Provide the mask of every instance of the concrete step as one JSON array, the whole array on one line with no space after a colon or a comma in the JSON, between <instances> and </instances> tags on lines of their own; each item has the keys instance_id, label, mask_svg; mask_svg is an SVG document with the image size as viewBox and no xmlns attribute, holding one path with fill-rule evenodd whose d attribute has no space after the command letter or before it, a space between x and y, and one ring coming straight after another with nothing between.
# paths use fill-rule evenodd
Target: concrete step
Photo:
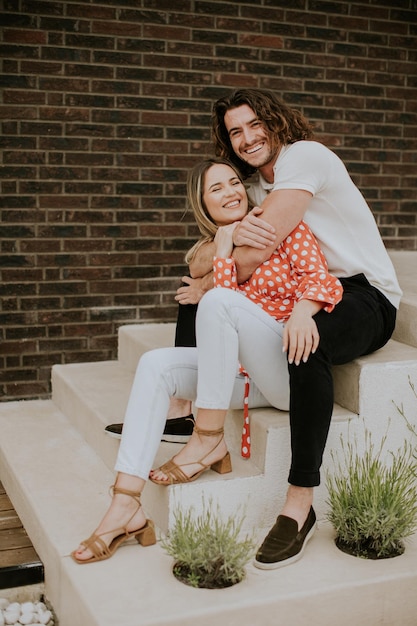
<instances>
[{"instance_id":1,"label":"concrete step","mask_svg":"<svg viewBox=\"0 0 417 626\"><path fill-rule=\"evenodd\" d=\"M384 626L414 626L417 609L415 590L417 582L417 537L412 538L402 556L382 561L367 561L342 554L334 545L332 528L325 521L320 521L315 537L309 544L301 561L289 567L274 571L262 571L248 565L246 579L236 586L222 590L202 590L190 588L176 581L172 574L172 561L159 545L143 548L135 542L120 548L110 560L82 567L73 562L69 554L82 538L87 537L109 502L107 491L114 475L51 401L8 402L0 406L0 471L7 493L13 493L14 504L45 566L45 584L47 595L58 616L60 626L188 626L213 626L218 623L243 626L275 626L277 621L294 626L304 626L306 622L323 626L368 626L375 623Z\"/></svg>"},{"instance_id":2,"label":"concrete step","mask_svg":"<svg viewBox=\"0 0 417 626\"><path fill-rule=\"evenodd\" d=\"M334 367L334 380L335 402L349 410L358 414L368 407L361 409L360 402L373 401L373 395L377 395L380 401L381 393L375 394L371 393L373 387L382 388L382 394L385 398L389 389L397 389L394 385L390 384L390 370L398 370L403 364L407 371L412 370L417 362L417 350L415 345L392 339L383 348L372 354L356 359L350 363ZM140 356L149 349L172 346L174 341L175 324L166 324L125 325L119 328L119 349L118 358L121 366L131 372L135 372ZM383 379L379 377L382 371L388 373L387 385L381 385ZM371 388L361 395L360 390L364 384L371 384ZM413 305L414 316L412 323L417 325L417 300L415 310ZM369 376L373 376L375 380L370 383ZM389 403L395 399L390 397Z\"/></svg>"},{"instance_id":3,"label":"concrete step","mask_svg":"<svg viewBox=\"0 0 417 626\"><path fill-rule=\"evenodd\" d=\"M261 528L267 530L275 519L277 510L282 506L290 459L289 424L288 413L270 409L256 409L251 411L252 459L243 459L240 455L240 439L242 427L242 411L230 411L226 421L226 438L232 457L232 474L220 475L211 471L206 472L198 481L185 485L176 485L166 488L149 483L144 494L144 500L150 515L165 533L173 521L173 512L176 505L186 507L196 502L202 502L202 496L215 497L225 511L233 512L237 506L244 506L251 500L250 513L247 517L245 529ZM104 428L107 423L122 421L133 374L115 362L58 365L53 368L53 400L56 405L110 469L114 468L119 442L105 434ZM340 437L347 434L350 420L357 420L357 415L335 404L333 422L328 449L340 448ZM158 466L178 452L178 445L162 442L153 466ZM327 495L324 484L316 492L316 507L318 516L323 517ZM324 460L324 468L331 464L330 451Z\"/></svg>"},{"instance_id":4,"label":"concrete step","mask_svg":"<svg viewBox=\"0 0 417 626\"><path fill-rule=\"evenodd\" d=\"M393 338L401 342L417 348L417 282L416 278L417 258L417 252L405 251L389 251L390 256L396 270L401 287L403 291L403 295L398 313L396 327L394 333Z\"/></svg>"},{"instance_id":5,"label":"concrete step","mask_svg":"<svg viewBox=\"0 0 417 626\"><path fill-rule=\"evenodd\" d=\"M171 323L125 325L119 328L118 362L54 366L52 374L53 400L109 467L113 468L119 443L103 433L106 424L122 421L136 366L141 355L152 348L174 345L175 324ZM405 403L407 414L414 411L408 378L412 375L417 381L417 348L392 339L385 347L373 354L334 368L335 390L335 411L324 462L323 475L328 468L330 452L341 449L340 438L361 434L366 425L377 441L388 432L388 444L391 449L397 449L408 434L405 422L393 405ZM233 454L234 475L221 477L208 471L204 480L185 487L177 486L166 490L153 485L147 492L147 499L152 515L165 532L171 523L173 503L179 499L184 504L208 489L206 482L210 482L213 492L220 487L225 506L243 501L249 492L253 493L254 483L261 502L268 490L271 512L261 519L254 517L249 524L268 527L272 514L281 504L282 490L276 487L286 483L289 460L289 439L288 414L276 411L259 409L251 411L253 449L251 461L243 461L239 455L241 411L229 412L226 428L227 443ZM399 254L396 264L401 266L402 286L413 307L413 284L409 277L410 257ZM176 453L177 445L162 444L155 465ZM326 493L323 485L317 492L319 515L325 509ZM404 313L402 325L412 331L412 324ZM234 477L240 485L235 496ZM410 330L407 337L412 343L414 337ZM156 496L162 489L163 495Z\"/></svg>"},{"instance_id":6,"label":"concrete step","mask_svg":"<svg viewBox=\"0 0 417 626\"><path fill-rule=\"evenodd\" d=\"M187 506L194 501L201 501L202 494L215 495L226 511L245 504L249 498L257 503L247 520L248 528L268 528L273 521L277 510L282 506L290 458L289 428L288 413L270 409L253 409L251 413L252 443L252 455L250 460L242 460L239 449L242 420L242 411L230 411L226 423L226 439L232 454L233 473L222 476L210 471L192 485L177 485L167 489L150 484L145 493L144 499L150 514L161 529L166 532L172 522L175 503ZM371 432L376 444L387 434L387 448L397 450L409 433L405 422L393 404L402 405L410 418L415 414L414 397L409 387L408 376L417 380L417 349L392 341L382 350L335 370L337 396L343 405L336 404L323 464L323 475L332 468L332 454L341 452L341 441L356 436L361 440L365 427ZM109 423L122 421L134 373L117 362L58 365L53 368L53 399L57 407L62 411L109 468L114 468L119 442L104 433L105 426ZM162 327L124 327L123 331L132 352L135 345L139 354L141 347L140 340L143 335L149 340ZM155 467L177 453L178 445L162 443L155 461ZM326 509L327 493L324 482L316 492L316 507L320 518ZM267 508L261 504L267 500Z\"/></svg>"}]
</instances>

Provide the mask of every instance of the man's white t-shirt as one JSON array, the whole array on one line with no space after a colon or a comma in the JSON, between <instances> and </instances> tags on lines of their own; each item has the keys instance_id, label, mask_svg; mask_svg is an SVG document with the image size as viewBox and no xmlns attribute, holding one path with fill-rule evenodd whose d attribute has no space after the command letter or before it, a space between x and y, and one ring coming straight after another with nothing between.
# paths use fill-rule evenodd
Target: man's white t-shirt
<instances>
[{"instance_id":1,"label":"man's white t-shirt","mask_svg":"<svg viewBox=\"0 0 417 626\"><path fill-rule=\"evenodd\" d=\"M377 288L398 308L402 293L390 258L386 250L373 215L364 198L350 177L343 163L336 154L323 145L315 141L299 141L295 143L283 146L274 165L274 183L269 184L259 174L259 181L250 185L248 192L255 205L260 205L270 191L282 189L297 189L309 191L313 196L303 219L307 222L320 244L324 253L331 273L339 277L347 277L363 273L371 284Z\"/></svg>"}]
</instances>

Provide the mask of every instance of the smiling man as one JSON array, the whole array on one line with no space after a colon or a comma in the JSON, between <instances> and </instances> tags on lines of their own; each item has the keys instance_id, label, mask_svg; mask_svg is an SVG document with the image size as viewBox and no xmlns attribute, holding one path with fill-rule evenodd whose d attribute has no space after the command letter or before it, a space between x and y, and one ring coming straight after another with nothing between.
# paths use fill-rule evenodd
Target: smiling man
<instances>
[{"instance_id":1,"label":"smiling man","mask_svg":"<svg viewBox=\"0 0 417 626\"><path fill-rule=\"evenodd\" d=\"M248 188L252 199L260 208L251 212L234 231L234 257L240 282L248 279L259 264L268 259L272 251L292 230L301 219L307 222L322 247L331 273L340 278L344 288L343 298L330 315L312 310L309 325L292 318L286 323L284 345L298 344L301 352L311 341L312 327L319 336L319 347L305 360L298 354L287 353L290 379L290 416L292 460L289 473L287 497L283 510L257 553L255 566L265 569L273 569L298 560L314 530L313 490L320 482L320 469L333 409L332 365L347 362L381 348L392 335L401 294L395 272L379 233L373 216L364 198L351 179L344 165L337 155L313 138L312 127L302 114L286 105L272 93L262 90L240 89L217 101L213 107L212 126L216 155L231 160L246 177L258 171L259 180ZM203 275L207 268L194 266L191 270L193 276Z\"/></svg>"}]
</instances>

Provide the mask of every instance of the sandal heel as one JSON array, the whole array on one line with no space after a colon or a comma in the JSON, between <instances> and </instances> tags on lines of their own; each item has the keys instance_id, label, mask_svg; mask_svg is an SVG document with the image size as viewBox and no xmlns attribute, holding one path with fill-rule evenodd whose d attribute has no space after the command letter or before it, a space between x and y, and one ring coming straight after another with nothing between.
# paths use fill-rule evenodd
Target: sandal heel
<instances>
[{"instance_id":1,"label":"sandal heel","mask_svg":"<svg viewBox=\"0 0 417 626\"><path fill-rule=\"evenodd\" d=\"M223 474L228 473L232 471L232 467L230 454L228 451L225 456L220 460L211 465L211 469L216 472L220 474Z\"/></svg>"},{"instance_id":2,"label":"sandal heel","mask_svg":"<svg viewBox=\"0 0 417 626\"><path fill-rule=\"evenodd\" d=\"M138 543L144 547L150 546L156 544L156 536L154 528L152 522L148 519L146 525L135 537Z\"/></svg>"}]
</instances>

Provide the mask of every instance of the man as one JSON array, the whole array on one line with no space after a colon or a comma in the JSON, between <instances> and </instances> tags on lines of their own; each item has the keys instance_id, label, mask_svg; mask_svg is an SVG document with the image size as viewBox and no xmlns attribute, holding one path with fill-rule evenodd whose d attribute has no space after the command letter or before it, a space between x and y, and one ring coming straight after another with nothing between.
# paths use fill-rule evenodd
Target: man
<instances>
[{"instance_id":1,"label":"man","mask_svg":"<svg viewBox=\"0 0 417 626\"><path fill-rule=\"evenodd\" d=\"M257 553L255 565L263 569L273 569L298 560L315 529L315 515L312 507L314 487L320 483L320 469L333 408L332 365L347 362L381 348L392 335L401 293L392 264L384 246L371 211L339 158L320 143L312 140L312 128L303 116L266 91L240 89L216 102L213 109L212 125L216 155L231 160L247 176L257 171L260 180L250 186L249 192L258 207L235 230L233 256L237 265L239 282L247 280L258 265L268 258L273 250L302 219L308 223L324 251L331 273L340 278L344 288L343 298L331 314L312 308L315 303L306 301L303 306L311 308L307 323L291 318L285 329L284 344L287 348L288 366L290 378L290 418L292 458L286 502L276 522ZM198 279L212 268L212 243L208 245L190 268L191 276Z\"/></svg>"}]
</instances>

